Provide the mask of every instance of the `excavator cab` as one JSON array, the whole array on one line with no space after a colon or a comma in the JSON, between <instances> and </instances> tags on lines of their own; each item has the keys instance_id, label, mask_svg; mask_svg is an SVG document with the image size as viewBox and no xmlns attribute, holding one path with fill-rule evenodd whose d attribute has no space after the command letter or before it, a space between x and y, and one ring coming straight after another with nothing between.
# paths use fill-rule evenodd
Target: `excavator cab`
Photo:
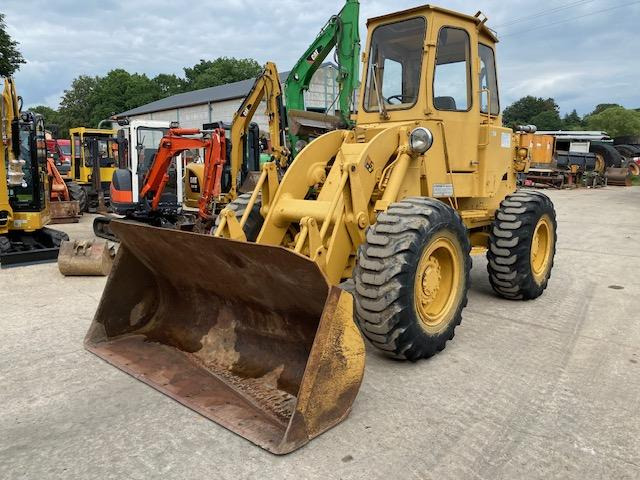
<instances>
[{"instance_id":1,"label":"excavator cab","mask_svg":"<svg viewBox=\"0 0 640 480\"><path fill-rule=\"evenodd\" d=\"M134 120L125 122L118 130L115 139L118 150L118 167L113 173L110 186L111 204L114 212L121 215L125 215L135 210L140 202L140 193L146 177L154 162L161 140L168 131L171 125L169 121ZM170 177L165 187L162 202L162 207L177 211L181 202L181 189L182 165L179 160L173 159L168 171Z\"/></svg>"},{"instance_id":2,"label":"excavator cab","mask_svg":"<svg viewBox=\"0 0 640 480\"><path fill-rule=\"evenodd\" d=\"M244 185L248 178L259 175L260 169L260 130L257 123L253 122L249 126L246 134L243 152L243 160L239 174L239 191L244 192L252 190L251 185ZM204 182L204 163L200 161L191 161L186 164L183 184L184 198L184 206L191 209L197 209ZM230 159L232 146L230 141L226 141L226 162L223 169L221 188L223 192L228 192L231 187L232 180ZM219 128L224 129L226 138L231 139L231 124L223 122L204 123L202 130L209 131Z\"/></svg>"},{"instance_id":3,"label":"excavator cab","mask_svg":"<svg viewBox=\"0 0 640 480\"><path fill-rule=\"evenodd\" d=\"M70 192L74 200L78 200L82 211L96 212L100 209L104 211L110 200L110 193L109 189L112 177L117 165L117 150L115 140L116 131L111 129L96 129L79 127L70 129L71 147L71 168L67 176L70 180L69 185Z\"/></svg>"}]
</instances>

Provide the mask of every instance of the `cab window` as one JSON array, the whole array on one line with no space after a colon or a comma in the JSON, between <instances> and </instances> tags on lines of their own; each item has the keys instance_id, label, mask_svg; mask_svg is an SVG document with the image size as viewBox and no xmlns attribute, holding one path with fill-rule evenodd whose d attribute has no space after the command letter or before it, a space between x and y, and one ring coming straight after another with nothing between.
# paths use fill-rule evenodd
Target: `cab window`
<instances>
[{"instance_id":1,"label":"cab window","mask_svg":"<svg viewBox=\"0 0 640 480\"><path fill-rule=\"evenodd\" d=\"M470 74L471 70L470 53L470 39L468 33L464 30L451 27L443 27L439 33L436 54L436 65L434 75L433 94L434 106L437 110L452 111L468 111L471 106Z\"/></svg>"},{"instance_id":2,"label":"cab window","mask_svg":"<svg viewBox=\"0 0 640 480\"><path fill-rule=\"evenodd\" d=\"M370 112L385 110L411 108L416 102L419 91L424 39L426 28L426 22L423 18L419 17L377 27L372 34L367 75L364 104L365 111Z\"/></svg>"},{"instance_id":3,"label":"cab window","mask_svg":"<svg viewBox=\"0 0 640 480\"><path fill-rule=\"evenodd\" d=\"M499 115L500 109L498 92L497 77L495 59L495 55L493 49L488 46L483 44L479 44L480 72L479 81L481 92L481 111L484 113L489 113L489 103L490 105L490 115Z\"/></svg>"}]
</instances>

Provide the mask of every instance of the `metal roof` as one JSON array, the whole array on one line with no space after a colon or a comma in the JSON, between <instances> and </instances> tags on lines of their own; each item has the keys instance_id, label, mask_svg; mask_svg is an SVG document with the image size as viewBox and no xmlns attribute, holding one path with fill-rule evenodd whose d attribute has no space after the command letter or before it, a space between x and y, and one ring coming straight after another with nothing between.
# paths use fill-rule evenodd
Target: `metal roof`
<instances>
[{"instance_id":1,"label":"metal roof","mask_svg":"<svg viewBox=\"0 0 640 480\"><path fill-rule=\"evenodd\" d=\"M112 117L116 119L174 109L228 100L245 97L249 92L256 79L253 78L236 82L178 94L146 104L118 114ZM282 83L285 82L290 72L288 71L279 74ZM320 65L320 69L328 66L337 67L331 62L326 62Z\"/></svg>"}]
</instances>

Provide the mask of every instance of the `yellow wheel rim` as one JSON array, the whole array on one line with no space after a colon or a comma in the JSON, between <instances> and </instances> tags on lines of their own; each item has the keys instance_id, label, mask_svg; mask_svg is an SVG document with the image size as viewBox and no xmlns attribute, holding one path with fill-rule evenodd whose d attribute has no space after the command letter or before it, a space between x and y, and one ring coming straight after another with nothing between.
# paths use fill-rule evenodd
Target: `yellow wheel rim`
<instances>
[{"instance_id":1,"label":"yellow wheel rim","mask_svg":"<svg viewBox=\"0 0 640 480\"><path fill-rule=\"evenodd\" d=\"M430 333L437 333L447 326L450 317L449 313L454 306L460 290L460 270L462 261L459 249L450 236L446 235L435 238L425 247L417 268L414 289L414 300L415 308L424 329Z\"/></svg>"},{"instance_id":2,"label":"yellow wheel rim","mask_svg":"<svg viewBox=\"0 0 640 480\"><path fill-rule=\"evenodd\" d=\"M640 165L639 165L634 162L630 162L628 167L631 175L634 176L640 176Z\"/></svg>"},{"instance_id":3,"label":"yellow wheel rim","mask_svg":"<svg viewBox=\"0 0 640 480\"><path fill-rule=\"evenodd\" d=\"M604 158L601 154L596 154L595 171L602 174L605 172L605 168L606 164Z\"/></svg>"},{"instance_id":4,"label":"yellow wheel rim","mask_svg":"<svg viewBox=\"0 0 640 480\"><path fill-rule=\"evenodd\" d=\"M552 254L553 230L553 225L549 216L545 214L539 220L535 228L532 240L530 258L531 268L534 278L539 284L543 282L549 270Z\"/></svg>"}]
</instances>

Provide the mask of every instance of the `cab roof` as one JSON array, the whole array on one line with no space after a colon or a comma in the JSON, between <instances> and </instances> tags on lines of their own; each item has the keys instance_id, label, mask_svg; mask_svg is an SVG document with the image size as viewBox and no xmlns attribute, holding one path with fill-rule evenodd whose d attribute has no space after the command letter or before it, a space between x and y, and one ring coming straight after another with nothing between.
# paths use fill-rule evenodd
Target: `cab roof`
<instances>
[{"instance_id":1,"label":"cab roof","mask_svg":"<svg viewBox=\"0 0 640 480\"><path fill-rule=\"evenodd\" d=\"M479 31L485 34L497 43L498 39L497 34L487 26L484 20L486 18L480 11L474 16L469 15L432 5L427 4L420 6L411 8L376 17L369 18L367 21L367 27L371 23L376 23L416 13L423 13L427 10L451 16L454 16L473 23L479 26Z\"/></svg>"}]
</instances>

